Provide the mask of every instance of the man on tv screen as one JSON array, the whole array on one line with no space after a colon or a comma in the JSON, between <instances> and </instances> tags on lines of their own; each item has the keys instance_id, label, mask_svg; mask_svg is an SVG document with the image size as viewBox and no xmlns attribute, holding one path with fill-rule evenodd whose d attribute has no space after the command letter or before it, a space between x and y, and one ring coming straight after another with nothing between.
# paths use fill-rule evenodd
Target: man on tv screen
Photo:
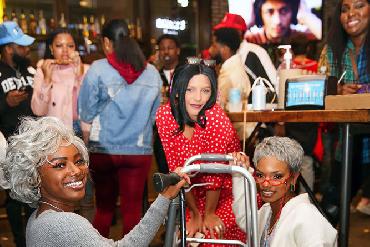
<instances>
[{"instance_id":1,"label":"man on tv screen","mask_svg":"<svg viewBox=\"0 0 370 247\"><path fill-rule=\"evenodd\" d=\"M297 40L314 40L318 38L309 29L303 30L292 28L292 26L297 24L298 22L297 16L299 8L304 8L306 2L298 0L255 0L253 7L254 7L255 21L256 27L251 29L246 35L246 39L250 42L259 44L267 50L275 66L277 67L279 63L279 59L280 55L278 49L276 49L278 44L290 44ZM310 27L309 23L305 23Z\"/></svg>"}]
</instances>

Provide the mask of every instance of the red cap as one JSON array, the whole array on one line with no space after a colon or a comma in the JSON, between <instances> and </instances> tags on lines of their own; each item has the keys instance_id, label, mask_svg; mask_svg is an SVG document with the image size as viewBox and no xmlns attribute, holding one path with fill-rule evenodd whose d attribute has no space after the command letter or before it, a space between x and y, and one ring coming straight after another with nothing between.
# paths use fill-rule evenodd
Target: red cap
<instances>
[{"instance_id":1,"label":"red cap","mask_svg":"<svg viewBox=\"0 0 370 247\"><path fill-rule=\"evenodd\" d=\"M227 13L226 14L223 19L220 23L213 27L213 30L216 30L222 28L232 28L240 30L243 32L244 32L247 30L247 26L244 19L239 15L235 14Z\"/></svg>"}]
</instances>

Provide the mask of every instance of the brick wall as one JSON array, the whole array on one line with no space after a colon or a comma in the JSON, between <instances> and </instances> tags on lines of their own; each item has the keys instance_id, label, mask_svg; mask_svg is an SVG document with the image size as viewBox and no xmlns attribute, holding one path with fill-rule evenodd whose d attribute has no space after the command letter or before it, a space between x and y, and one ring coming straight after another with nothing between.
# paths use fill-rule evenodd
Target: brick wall
<instances>
[{"instance_id":1,"label":"brick wall","mask_svg":"<svg viewBox=\"0 0 370 247\"><path fill-rule=\"evenodd\" d=\"M227 11L228 13L228 2L225 0L212 0L211 9L211 25L212 27L219 23L222 19L224 16Z\"/></svg>"}]
</instances>

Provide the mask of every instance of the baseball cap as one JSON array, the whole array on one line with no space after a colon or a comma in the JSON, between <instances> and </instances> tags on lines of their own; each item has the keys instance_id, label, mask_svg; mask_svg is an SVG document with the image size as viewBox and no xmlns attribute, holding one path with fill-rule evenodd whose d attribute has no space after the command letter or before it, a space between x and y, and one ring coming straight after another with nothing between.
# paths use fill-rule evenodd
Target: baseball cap
<instances>
[{"instance_id":1,"label":"baseball cap","mask_svg":"<svg viewBox=\"0 0 370 247\"><path fill-rule=\"evenodd\" d=\"M0 24L0 45L2 45L10 43L14 43L23 46L27 46L31 45L34 41L35 39L32 37L23 33L23 32L17 23L11 21L7 21Z\"/></svg>"},{"instance_id":2,"label":"baseball cap","mask_svg":"<svg viewBox=\"0 0 370 247\"><path fill-rule=\"evenodd\" d=\"M213 30L216 30L222 28L232 28L240 30L243 32L244 32L247 30L247 26L244 19L239 15L236 14L226 13L223 19L220 23L213 27Z\"/></svg>"}]
</instances>

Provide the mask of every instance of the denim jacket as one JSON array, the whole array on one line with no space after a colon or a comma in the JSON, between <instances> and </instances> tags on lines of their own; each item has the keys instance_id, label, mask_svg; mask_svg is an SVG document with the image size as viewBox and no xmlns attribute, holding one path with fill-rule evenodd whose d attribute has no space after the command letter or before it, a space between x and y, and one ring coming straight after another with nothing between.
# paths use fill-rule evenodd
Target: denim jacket
<instances>
[{"instance_id":1,"label":"denim jacket","mask_svg":"<svg viewBox=\"0 0 370 247\"><path fill-rule=\"evenodd\" d=\"M101 153L121 155L125 154L132 155L140 155L152 154L152 132L155 119L155 114L160 104L162 82L159 74L155 67L149 64L140 76L130 86L108 62L106 58L96 61L92 64L85 77L81 87L78 102L78 109L81 120L87 123L93 123L90 131L89 148L92 153Z\"/></svg>"}]
</instances>

